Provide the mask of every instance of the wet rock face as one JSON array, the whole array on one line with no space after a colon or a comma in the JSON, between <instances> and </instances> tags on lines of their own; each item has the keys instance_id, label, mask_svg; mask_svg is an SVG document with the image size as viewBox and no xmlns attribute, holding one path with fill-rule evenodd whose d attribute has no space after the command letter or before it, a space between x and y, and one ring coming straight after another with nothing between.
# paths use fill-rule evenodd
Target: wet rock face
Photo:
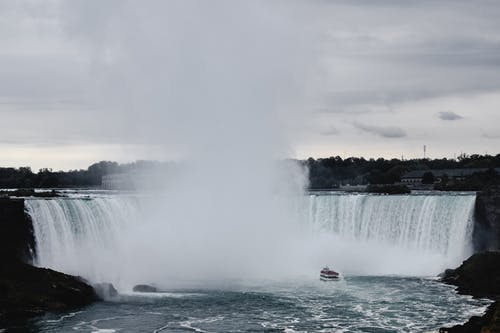
<instances>
[{"instance_id":1,"label":"wet rock face","mask_svg":"<svg viewBox=\"0 0 500 333\"><path fill-rule=\"evenodd\" d=\"M439 333L496 333L500 332L500 303L497 301L489 306L485 314L481 317L477 316L473 316L469 321L462 325L456 325L452 327L444 328L439 329Z\"/></svg>"},{"instance_id":2,"label":"wet rock face","mask_svg":"<svg viewBox=\"0 0 500 333\"><path fill-rule=\"evenodd\" d=\"M33 227L29 215L24 211L24 199L0 198L0 323L6 323L42 314L48 311L64 311L87 305L99 299L93 288L80 278L61 273L48 269L34 267L26 263L32 260L34 245Z\"/></svg>"},{"instance_id":3,"label":"wet rock face","mask_svg":"<svg viewBox=\"0 0 500 333\"><path fill-rule=\"evenodd\" d=\"M481 317L473 316L467 323L447 328L441 328L439 332L444 333L487 333L500 332L500 252L485 252L475 254L465 261L456 269L447 269L441 276L441 281L456 286L459 293L471 295L475 297L482 297L496 300L493 304L489 306L487 312Z\"/></svg>"},{"instance_id":4,"label":"wet rock face","mask_svg":"<svg viewBox=\"0 0 500 333\"><path fill-rule=\"evenodd\" d=\"M133 291L136 292L156 292L158 291L156 287L149 285L141 284L133 287Z\"/></svg>"},{"instance_id":5,"label":"wet rock face","mask_svg":"<svg viewBox=\"0 0 500 333\"><path fill-rule=\"evenodd\" d=\"M500 250L500 188L497 188L477 193L475 208L475 220L476 222L473 235L474 245L476 251Z\"/></svg>"},{"instance_id":6,"label":"wet rock face","mask_svg":"<svg viewBox=\"0 0 500 333\"><path fill-rule=\"evenodd\" d=\"M24 209L24 199L18 199L0 198L0 261L3 262L17 260L17 261L30 262L34 254L35 244L31 219Z\"/></svg>"},{"instance_id":7,"label":"wet rock face","mask_svg":"<svg viewBox=\"0 0 500 333\"><path fill-rule=\"evenodd\" d=\"M465 261L456 269L449 269L444 272L442 276L442 281L448 284L456 285L459 293L471 295L478 297L487 297L495 299L500 296L500 252L487 252L475 254Z\"/></svg>"},{"instance_id":8,"label":"wet rock face","mask_svg":"<svg viewBox=\"0 0 500 333\"><path fill-rule=\"evenodd\" d=\"M113 285L114 284L108 283L97 283L99 284L94 284L93 287L97 295L102 299L106 300L118 296L118 292Z\"/></svg>"},{"instance_id":9,"label":"wet rock face","mask_svg":"<svg viewBox=\"0 0 500 333\"><path fill-rule=\"evenodd\" d=\"M71 276L48 269L38 268L22 263L12 263L8 265L0 265L0 321L7 321L42 314L48 311L62 311L80 307L90 304L98 299L94 289L81 279L77 277Z\"/></svg>"}]
</instances>

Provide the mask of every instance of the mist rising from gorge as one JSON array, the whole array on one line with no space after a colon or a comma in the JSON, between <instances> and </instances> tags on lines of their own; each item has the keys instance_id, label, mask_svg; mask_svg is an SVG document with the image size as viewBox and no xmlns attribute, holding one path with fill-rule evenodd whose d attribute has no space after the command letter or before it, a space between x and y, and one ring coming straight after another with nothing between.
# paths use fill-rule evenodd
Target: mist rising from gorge
<instances>
[{"instance_id":1,"label":"mist rising from gorge","mask_svg":"<svg viewBox=\"0 0 500 333\"><path fill-rule=\"evenodd\" d=\"M141 223L126 231L110 253L128 262L122 269L125 275L136 275L137 279L157 282L167 277L185 277L191 267L197 267L213 278L257 275L286 267L291 262L286 262L300 223L295 202L301 197L306 184L305 170L294 164L276 162L294 154L287 143L287 132L295 110L301 109L313 56L312 40L303 27L304 20L303 3L279 1L182 1L140 2L109 1L102 3L79 1L64 4L67 35L74 42L84 45L89 54L94 81L88 92L96 106L104 110L101 121L108 124L107 130L132 142L158 147L167 156L178 156L182 163L182 171L164 184L164 190L147 203ZM156 182L161 183L167 178L157 174Z\"/></svg>"}]
</instances>

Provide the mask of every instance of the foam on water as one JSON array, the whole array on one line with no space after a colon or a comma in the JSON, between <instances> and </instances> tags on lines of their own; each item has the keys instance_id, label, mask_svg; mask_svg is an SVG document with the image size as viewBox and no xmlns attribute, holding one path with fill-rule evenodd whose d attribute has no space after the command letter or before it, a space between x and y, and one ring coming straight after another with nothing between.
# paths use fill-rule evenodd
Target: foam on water
<instances>
[{"instance_id":1,"label":"foam on water","mask_svg":"<svg viewBox=\"0 0 500 333\"><path fill-rule=\"evenodd\" d=\"M124 302L100 302L86 308L76 314L58 321L60 314L49 314L35 323L38 332L53 332L113 330L120 332L153 332L195 330L210 332L257 332L270 330L296 332L423 332L436 331L440 327L463 322L472 315L481 313L491 301L472 298L456 294L453 287L425 278L378 277L347 277L339 283L325 283L315 279L273 282L260 281L255 287L233 285L225 290L203 290L204 297L187 297L131 298ZM199 290L185 291L197 293Z\"/></svg>"}]
</instances>

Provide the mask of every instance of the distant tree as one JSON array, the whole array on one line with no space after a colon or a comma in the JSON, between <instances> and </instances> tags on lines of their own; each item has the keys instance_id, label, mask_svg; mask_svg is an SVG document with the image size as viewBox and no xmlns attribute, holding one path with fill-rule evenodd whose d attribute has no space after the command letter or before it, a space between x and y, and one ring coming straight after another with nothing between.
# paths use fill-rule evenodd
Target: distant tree
<instances>
[{"instance_id":1,"label":"distant tree","mask_svg":"<svg viewBox=\"0 0 500 333\"><path fill-rule=\"evenodd\" d=\"M432 172L425 172L423 175L422 179L422 183L425 184L433 184L435 180L435 178Z\"/></svg>"},{"instance_id":2,"label":"distant tree","mask_svg":"<svg viewBox=\"0 0 500 333\"><path fill-rule=\"evenodd\" d=\"M120 172L119 164L117 162L105 161L100 161L89 166L87 170L89 178L89 185L100 185L101 183L102 176L109 174L116 173Z\"/></svg>"}]
</instances>

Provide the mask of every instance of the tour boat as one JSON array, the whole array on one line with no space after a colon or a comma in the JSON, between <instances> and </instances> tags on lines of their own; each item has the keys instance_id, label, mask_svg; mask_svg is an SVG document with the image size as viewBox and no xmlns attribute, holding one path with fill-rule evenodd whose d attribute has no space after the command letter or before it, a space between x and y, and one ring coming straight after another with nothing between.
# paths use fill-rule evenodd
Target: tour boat
<instances>
[{"instance_id":1,"label":"tour boat","mask_svg":"<svg viewBox=\"0 0 500 333\"><path fill-rule=\"evenodd\" d=\"M327 267L326 267L322 269L320 273L320 280L323 281L328 281L337 280L339 277L339 273L336 272L332 270Z\"/></svg>"}]
</instances>

